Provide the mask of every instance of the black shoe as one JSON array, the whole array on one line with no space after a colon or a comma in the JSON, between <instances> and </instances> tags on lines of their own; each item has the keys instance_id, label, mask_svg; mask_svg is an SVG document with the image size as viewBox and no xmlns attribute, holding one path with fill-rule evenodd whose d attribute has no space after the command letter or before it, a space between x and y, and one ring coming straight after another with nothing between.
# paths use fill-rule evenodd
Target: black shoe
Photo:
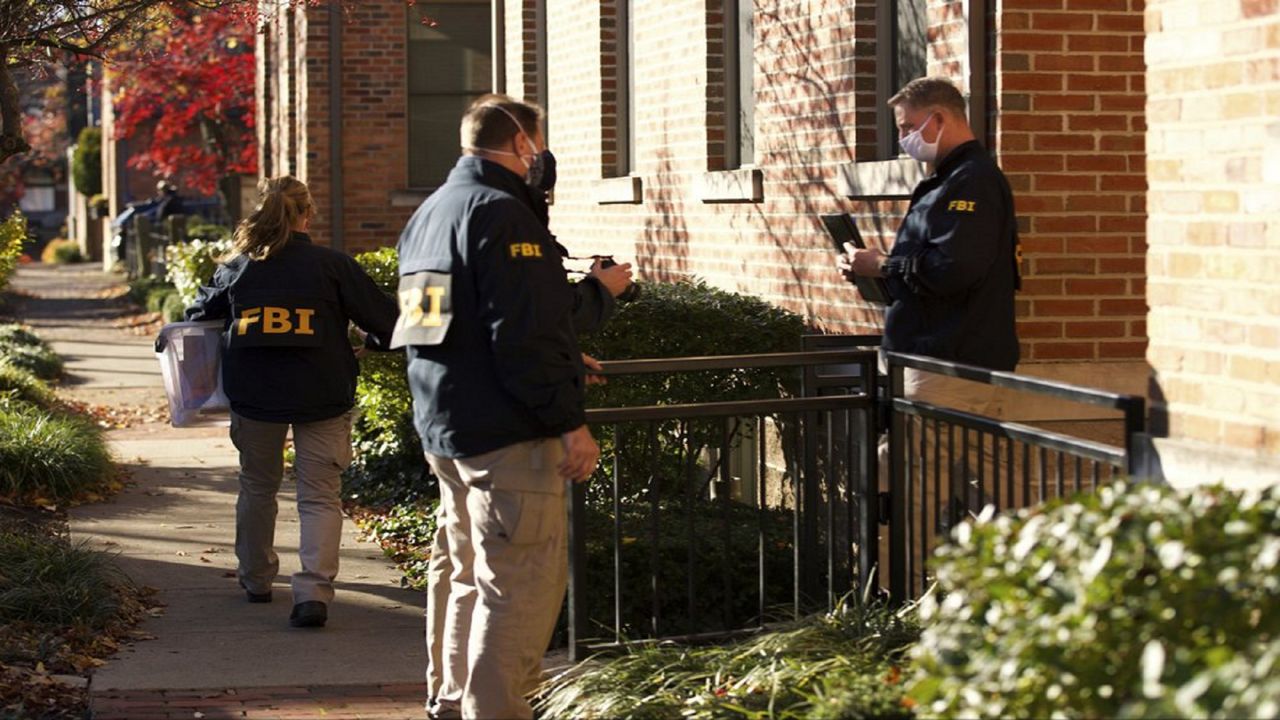
<instances>
[{"instance_id":1,"label":"black shoe","mask_svg":"<svg viewBox=\"0 0 1280 720\"><path fill-rule=\"evenodd\" d=\"M256 593L251 591L246 588L243 582L239 582L240 586L245 589L247 600L250 603L270 603L272 600L272 592L269 588L266 592L260 593Z\"/></svg>"},{"instance_id":2,"label":"black shoe","mask_svg":"<svg viewBox=\"0 0 1280 720\"><path fill-rule=\"evenodd\" d=\"M325 603L317 601L307 601L294 604L290 618L290 625L294 627L323 627L327 620L327 607Z\"/></svg>"}]
</instances>

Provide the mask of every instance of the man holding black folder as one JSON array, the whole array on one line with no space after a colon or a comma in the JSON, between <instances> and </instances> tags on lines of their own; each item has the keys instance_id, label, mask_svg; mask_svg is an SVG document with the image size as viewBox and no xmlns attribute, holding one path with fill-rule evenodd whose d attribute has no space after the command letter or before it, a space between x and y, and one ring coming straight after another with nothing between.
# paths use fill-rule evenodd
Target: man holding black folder
<instances>
[{"instance_id":1,"label":"man holding black folder","mask_svg":"<svg viewBox=\"0 0 1280 720\"><path fill-rule=\"evenodd\" d=\"M858 276L883 278L891 298L885 320L883 349L918 354L1000 370L1013 370L1020 356L1015 327L1014 292L1020 286L1017 264L1017 232L1012 196L1007 180L968 126L964 98L948 80L930 77L913 80L891 99L903 151L934 171L917 185L889 256L877 250L852 248L839 258L838 267L851 282Z\"/></svg>"},{"instance_id":2,"label":"man holding black folder","mask_svg":"<svg viewBox=\"0 0 1280 720\"><path fill-rule=\"evenodd\" d=\"M1017 230L1011 190L1006 178L974 135L967 121L965 101L957 89L943 77L914 79L890 99L903 151L933 171L917 185L890 254L846 244L837 266L848 280L882 279L880 290L888 295L882 349L926 356L1004 371L1013 371L1020 357L1015 325L1014 292L1020 287ZM993 386L907 369L904 375L906 397L981 415L1000 416ZM982 474L948 460L946 442L938 442L934 456L917 462L937 462L943 477L974 477ZM940 484L924 483L914 502L934 506L928 516L943 519L949 514L937 512L934 493ZM988 478L998 463L987 441L982 454ZM879 455L883 483L887 483L888 443L882 439ZM927 537L948 530L945 519L935 528L921 528ZM964 490L948 481L939 486L951 488L952 503L957 492L973 493L973 487ZM964 503L976 512L986 500L979 498Z\"/></svg>"}]
</instances>

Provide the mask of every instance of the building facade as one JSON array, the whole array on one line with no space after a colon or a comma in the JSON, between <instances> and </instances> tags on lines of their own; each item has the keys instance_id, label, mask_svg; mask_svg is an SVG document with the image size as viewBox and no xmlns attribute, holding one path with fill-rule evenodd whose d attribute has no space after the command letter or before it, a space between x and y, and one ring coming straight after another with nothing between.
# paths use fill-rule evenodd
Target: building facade
<instances>
[{"instance_id":1,"label":"building facade","mask_svg":"<svg viewBox=\"0 0 1280 720\"><path fill-rule=\"evenodd\" d=\"M544 0L441 0L407 8L403 0L368 0L338 16L321 7L278 12L259 45L260 142L265 174L293 172L310 183L323 212L316 233L351 253L392 244L410 213L441 179L457 153L456 118L472 97L493 89L540 102L548 111L547 140L560 162L551 228L575 255L607 254L636 263L641 278L656 281L695 277L796 310L825 332L875 332L882 314L840 278L819 214L850 212L868 241L887 248L922 167L899 157L887 100L906 80L924 74L950 76L969 99L971 120L1014 187L1023 246L1024 289L1017 300L1024 372L1152 397L1160 452L1176 454L1179 443L1233 446L1234 457L1266 474L1280 456L1276 333L1269 334L1280 300L1266 284L1249 285L1253 322L1214 323L1194 294L1213 285L1223 313L1245 302L1227 289L1275 266L1273 154L1275 106L1259 86L1275 83L1277 48L1274 0ZM1009 401L1005 414L1020 419L1060 418L1062 410ZM1199 46L1248 49L1212 73ZM1211 394L1203 381L1217 369L1228 373ZM1207 160L1205 148L1233 145Z\"/></svg>"}]
</instances>

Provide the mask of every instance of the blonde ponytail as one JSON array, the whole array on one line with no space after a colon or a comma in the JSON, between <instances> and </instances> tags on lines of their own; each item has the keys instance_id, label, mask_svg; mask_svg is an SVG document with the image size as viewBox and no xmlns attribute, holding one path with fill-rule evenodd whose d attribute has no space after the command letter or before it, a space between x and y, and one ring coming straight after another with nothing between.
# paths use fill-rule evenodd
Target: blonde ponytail
<instances>
[{"instance_id":1,"label":"blonde ponytail","mask_svg":"<svg viewBox=\"0 0 1280 720\"><path fill-rule=\"evenodd\" d=\"M253 260L265 260L286 244L294 227L313 210L312 198L306 185L290 175L262 180L259 187L260 201L258 207L237 227L233 240L233 252L247 256Z\"/></svg>"}]
</instances>

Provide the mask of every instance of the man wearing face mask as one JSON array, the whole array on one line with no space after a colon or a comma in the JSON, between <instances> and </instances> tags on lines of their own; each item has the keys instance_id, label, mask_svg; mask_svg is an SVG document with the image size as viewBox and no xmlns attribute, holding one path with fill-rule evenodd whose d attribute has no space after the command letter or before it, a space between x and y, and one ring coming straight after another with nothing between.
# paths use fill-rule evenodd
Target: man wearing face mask
<instances>
[{"instance_id":1,"label":"man wearing face mask","mask_svg":"<svg viewBox=\"0 0 1280 720\"><path fill-rule=\"evenodd\" d=\"M611 315L616 306L615 300L632 285L631 263L624 263L606 266L601 259L595 259L586 277L574 285L574 326L578 333L592 333L599 329ZM539 158L540 165L536 183L531 181L534 211L544 226L549 227L549 196L554 189L557 177L555 157L549 149L543 149ZM552 234L552 239L562 257L569 257L569 251Z\"/></svg>"},{"instance_id":2,"label":"man wearing face mask","mask_svg":"<svg viewBox=\"0 0 1280 720\"><path fill-rule=\"evenodd\" d=\"M903 151L933 170L915 189L889 256L874 249L856 249L839 258L838 267L848 280L857 275L885 278L892 300L886 314L883 349L923 355L1000 370L1014 370L1020 356L1015 327L1014 294L1020 284L1017 262L1018 239L1010 184L968 127L964 98L947 79L930 77L913 80L890 99Z\"/></svg>"},{"instance_id":3,"label":"man wearing face mask","mask_svg":"<svg viewBox=\"0 0 1280 720\"><path fill-rule=\"evenodd\" d=\"M600 452L584 421L585 367L573 327L574 298L556 245L534 208L543 149L540 109L500 94L478 99L462 117L462 155L446 181L414 214L400 237L400 315L391 344L406 346L415 424L441 488L442 549L448 553L448 591L442 612L428 611L429 648L430 714L437 717L528 718L533 714L526 697L539 680L541 659L550 639L567 584L565 483L585 480L595 468Z\"/></svg>"},{"instance_id":4,"label":"man wearing face mask","mask_svg":"<svg viewBox=\"0 0 1280 720\"><path fill-rule=\"evenodd\" d=\"M874 249L852 249L838 259L838 268L849 281L856 275L885 278L891 299L885 319L882 349L934 357L1003 371L1013 371L1020 357L1016 332L1014 294L1020 286L1017 231L1012 194L1007 179L975 137L968 123L964 98L947 79L928 77L911 81L887 102L893 109L903 152L933 170L914 189L908 211L900 226L890 255ZM903 373L906 397L978 414L999 416L994 387L908 369ZM930 461L938 464L943 477L956 472L968 478L991 477L1000 463L990 446L970 457L971 468L952 462L944 439ZM882 484L887 491L888 441L883 436L879 449ZM975 512L986 502L970 482L964 502ZM924 532L945 534L949 529L948 514L929 510L938 525ZM934 488L927 485L916 497L917 504L935 505Z\"/></svg>"}]
</instances>

